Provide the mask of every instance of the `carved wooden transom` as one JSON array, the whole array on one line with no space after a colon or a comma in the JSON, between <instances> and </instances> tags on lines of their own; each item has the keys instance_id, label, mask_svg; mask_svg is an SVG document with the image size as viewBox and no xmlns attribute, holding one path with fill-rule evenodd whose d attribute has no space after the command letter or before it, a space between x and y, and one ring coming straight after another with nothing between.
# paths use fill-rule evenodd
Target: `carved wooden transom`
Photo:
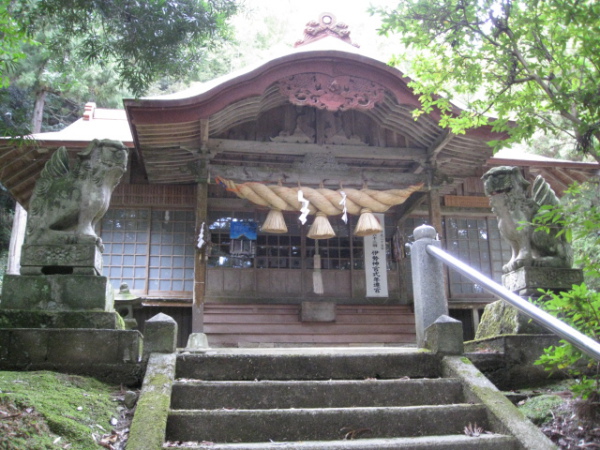
<instances>
[{"instance_id":1,"label":"carved wooden transom","mask_svg":"<svg viewBox=\"0 0 600 450\"><path fill-rule=\"evenodd\" d=\"M332 77L326 74L314 73L305 73L288 77L278 81L280 92L287 97L292 104L299 106L310 106L330 111L342 111L355 109L362 110L370 110L384 98L384 87L372 81L357 77L345 76Z\"/></svg>"}]
</instances>

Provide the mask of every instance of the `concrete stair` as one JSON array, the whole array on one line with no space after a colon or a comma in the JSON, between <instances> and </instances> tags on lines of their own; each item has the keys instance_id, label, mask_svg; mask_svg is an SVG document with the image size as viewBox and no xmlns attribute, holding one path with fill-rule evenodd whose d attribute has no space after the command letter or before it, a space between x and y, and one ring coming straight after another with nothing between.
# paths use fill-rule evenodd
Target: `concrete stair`
<instances>
[{"instance_id":1,"label":"concrete stair","mask_svg":"<svg viewBox=\"0 0 600 450\"><path fill-rule=\"evenodd\" d=\"M465 382L460 378L449 375L443 364L443 357L413 349L389 348L325 349L315 348L287 349L224 349L178 354L165 435L170 447L213 450L270 449L490 449L507 450L525 448L492 416L485 405L477 401L465 390ZM466 435L464 429L469 426L483 429L477 436ZM456 357L453 364L461 364Z\"/></svg>"}]
</instances>

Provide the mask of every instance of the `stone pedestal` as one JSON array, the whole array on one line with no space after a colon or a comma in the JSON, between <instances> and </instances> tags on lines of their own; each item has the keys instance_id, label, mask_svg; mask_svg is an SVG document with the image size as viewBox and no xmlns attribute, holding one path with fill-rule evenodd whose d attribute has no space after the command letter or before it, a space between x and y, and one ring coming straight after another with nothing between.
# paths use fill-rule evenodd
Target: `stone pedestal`
<instances>
[{"instance_id":1,"label":"stone pedestal","mask_svg":"<svg viewBox=\"0 0 600 450\"><path fill-rule=\"evenodd\" d=\"M509 304L502 300L498 300L486 306L475 336L476 340L496 337L503 335L530 334L546 334L549 332L535 323L528 317L520 312Z\"/></svg>"},{"instance_id":2,"label":"stone pedestal","mask_svg":"<svg viewBox=\"0 0 600 450\"><path fill-rule=\"evenodd\" d=\"M5 275L3 283L2 299L0 303L0 309L38 310L49 311L79 311L84 310L113 311L113 289L107 277L90 275Z\"/></svg>"},{"instance_id":3,"label":"stone pedestal","mask_svg":"<svg viewBox=\"0 0 600 450\"><path fill-rule=\"evenodd\" d=\"M529 296L540 297L539 289L550 290L557 292L570 290L573 284L581 284L583 281L583 272L579 269L558 268L544 267L521 267L521 268L503 275L502 278L503 285L509 290L518 295L527 297Z\"/></svg>"},{"instance_id":4,"label":"stone pedestal","mask_svg":"<svg viewBox=\"0 0 600 450\"><path fill-rule=\"evenodd\" d=\"M82 329L102 329L119 330L125 327L123 320L116 312L96 311L39 311L12 309L0 309L0 329Z\"/></svg>"},{"instance_id":5,"label":"stone pedestal","mask_svg":"<svg viewBox=\"0 0 600 450\"><path fill-rule=\"evenodd\" d=\"M503 275L502 280L504 287L518 295L525 298L537 298L541 296L540 289L557 292L570 290L573 285L583 283L583 272L578 269L543 267L534 267L530 266L521 268ZM502 335L529 334L545 334L549 332L501 299L486 306L476 333L475 339L481 339L490 338Z\"/></svg>"},{"instance_id":6,"label":"stone pedestal","mask_svg":"<svg viewBox=\"0 0 600 450\"><path fill-rule=\"evenodd\" d=\"M92 243L80 243L76 244L65 244L25 245L22 247L21 270L21 274L26 275L76 274L93 275L101 275L102 271L102 253L96 244Z\"/></svg>"}]
</instances>

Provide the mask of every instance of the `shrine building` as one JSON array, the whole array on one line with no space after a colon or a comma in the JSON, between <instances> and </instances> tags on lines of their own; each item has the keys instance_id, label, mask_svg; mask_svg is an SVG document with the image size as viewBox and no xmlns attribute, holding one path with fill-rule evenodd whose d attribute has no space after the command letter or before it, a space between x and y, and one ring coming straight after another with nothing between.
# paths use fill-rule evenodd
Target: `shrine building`
<instances>
[{"instance_id":1,"label":"shrine building","mask_svg":"<svg viewBox=\"0 0 600 450\"><path fill-rule=\"evenodd\" d=\"M312 345L395 345L415 343L410 261L411 230L424 222L435 226L446 250L499 282L503 264L510 259L510 245L502 240L479 177L493 166L519 165L528 180L541 173L559 195L574 181L583 182L598 171L598 164L563 161L529 155L494 157L489 141L505 138L486 125L457 136L440 126L437 110L414 119L413 112L420 104L404 73L364 54L350 40L348 29L327 12L307 28L305 36L289 53L238 73L225 76L180 93L153 98L124 99L124 110L103 109L87 103L83 117L62 131L36 134L22 143L0 141L0 181L26 209L33 187L46 161L57 148L65 145L72 157L94 139L121 140L129 149L129 167L112 196L111 206L97 230L104 243L103 270L117 292L123 282L143 302L134 311L139 323L163 311L179 322L179 346L184 346L190 332L205 332L211 346ZM466 338L472 338L481 312L495 298L456 272L447 271L446 285L451 315L463 322Z\"/></svg>"}]
</instances>

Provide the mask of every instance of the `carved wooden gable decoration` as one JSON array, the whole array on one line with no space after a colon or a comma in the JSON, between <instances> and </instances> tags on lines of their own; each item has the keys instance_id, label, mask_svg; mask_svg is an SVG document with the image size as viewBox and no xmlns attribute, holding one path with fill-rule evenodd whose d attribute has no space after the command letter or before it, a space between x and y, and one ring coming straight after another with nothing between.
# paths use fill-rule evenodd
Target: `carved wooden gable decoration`
<instances>
[{"instance_id":1,"label":"carved wooden gable decoration","mask_svg":"<svg viewBox=\"0 0 600 450\"><path fill-rule=\"evenodd\" d=\"M314 73L304 73L288 77L278 82L280 91L283 95L287 96L290 103L300 106L310 106L331 111L342 111L354 109L368 110L374 108L376 104L383 100L384 87L377 83L366 79L348 76L332 77L324 74Z\"/></svg>"}]
</instances>

